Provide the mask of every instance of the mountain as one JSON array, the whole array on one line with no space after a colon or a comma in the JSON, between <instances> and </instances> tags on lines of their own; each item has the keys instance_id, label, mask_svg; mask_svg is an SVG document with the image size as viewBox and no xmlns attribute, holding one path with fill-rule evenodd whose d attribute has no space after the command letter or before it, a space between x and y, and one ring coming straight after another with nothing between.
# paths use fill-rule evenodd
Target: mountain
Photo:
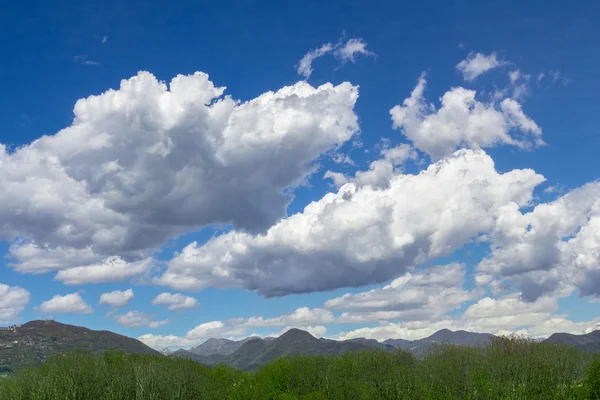
<instances>
[{"instance_id":1,"label":"mountain","mask_svg":"<svg viewBox=\"0 0 600 400\"><path fill-rule=\"evenodd\" d=\"M598 353L600 353L600 330L596 330L586 334L579 335L564 333L556 333L550 336L548 339L544 340L545 343L558 344L563 344L577 348L583 351Z\"/></svg>"},{"instance_id":2,"label":"mountain","mask_svg":"<svg viewBox=\"0 0 600 400\"><path fill-rule=\"evenodd\" d=\"M97 331L82 327L69 325L47 320L30 321L24 325L7 328L0 328L0 366L6 366L14 370L30 365L39 364L52 354L80 349L87 350L99 354L107 350L122 350L130 353L154 355L161 355L161 353L147 346L138 340L107 331Z\"/></svg>"},{"instance_id":3,"label":"mountain","mask_svg":"<svg viewBox=\"0 0 600 400\"><path fill-rule=\"evenodd\" d=\"M170 349L168 348L164 348L160 350L157 350L162 354L166 356L167 356L173 353L174 352Z\"/></svg>"},{"instance_id":4,"label":"mountain","mask_svg":"<svg viewBox=\"0 0 600 400\"><path fill-rule=\"evenodd\" d=\"M447 329L443 329L436 332L430 336L422 339L412 341L401 339L388 339L382 343L391 345L397 348L407 350L418 356L422 355L425 351L435 344L447 344L459 346L466 346L475 347L484 345L490 342L495 336L491 334L470 332L462 330L456 331L452 331Z\"/></svg>"},{"instance_id":5,"label":"mountain","mask_svg":"<svg viewBox=\"0 0 600 400\"><path fill-rule=\"evenodd\" d=\"M241 347L226 358L224 362L235 367L246 370L254 370L284 355L290 355L294 354L311 356L316 355L333 355L355 350L376 349L389 347L374 340L362 339L356 339L344 341L338 341L326 339L317 339L308 332L297 329L291 329L277 338L265 338L267 339L254 338L244 343Z\"/></svg>"},{"instance_id":6,"label":"mountain","mask_svg":"<svg viewBox=\"0 0 600 400\"><path fill-rule=\"evenodd\" d=\"M384 344L392 346L396 348L405 349L410 348L413 342L413 341L402 339L388 339L382 342Z\"/></svg>"},{"instance_id":7,"label":"mountain","mask_svg":"<svg viewBox=\"0 0 600 400\"><path fill-rule=\"evenodd\" d=\"M226 339L211 338L202 344L196 347L189 350L191 352L197 355L203 356L222 355L227 355L231 354L241 347L245 343L257 337L249 337L242 340L237 341Z\"/></svg>"}]
</instances>

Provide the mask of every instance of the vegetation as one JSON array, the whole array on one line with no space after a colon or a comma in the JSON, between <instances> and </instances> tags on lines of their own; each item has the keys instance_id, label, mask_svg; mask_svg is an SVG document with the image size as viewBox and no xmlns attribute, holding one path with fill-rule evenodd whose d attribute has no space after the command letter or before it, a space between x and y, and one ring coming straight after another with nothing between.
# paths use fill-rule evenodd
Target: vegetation
<instances>
[{"instance_id":1,"label":"vegetation","mask_svg":"<svg viewBox=\"0 0 600 400\"><path fill-rule=\"evenodd\" d=\"M280 399L337 399L341 400L364 399L573 399L600 399L600 357L585 353L570 347L517 339L496 339L484 347L435 346L420 359L403 350L388 351L378 350L349 352L334 356L283 356L253 373L244 372L225 365L207 367L188 359L110 352L98 357L92 353L81 351L51 356L42 366L24 369L0 381L0 400L47 400L214 399Z\"/></svg>"},{"instance_id":2,"label":"vegetation","mask_svg":"<svg viewBox=\"0 0 600 400\"><path fill-rule=\"evenodd\" d=\"M131 353L153 355L161 354L137 340L106 331L97 331L48 320L30 321L21 326L10 329L0 329L0 374L2 374L2 368L17 370L29 366L40 364L53 354L72 351L79 349L84 349L99 355L108 350L121 350Z\"/></svg>"}]
</instances>

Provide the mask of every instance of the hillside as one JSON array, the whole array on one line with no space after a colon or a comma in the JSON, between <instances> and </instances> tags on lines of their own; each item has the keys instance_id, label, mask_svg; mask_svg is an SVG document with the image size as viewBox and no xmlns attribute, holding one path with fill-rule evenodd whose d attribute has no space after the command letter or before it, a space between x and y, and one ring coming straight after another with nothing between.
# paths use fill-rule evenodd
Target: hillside
<instances>
[{"instance_id":1,"label":"hillside","mask_svg":"<svg viewBox=\"0 0 600 400\"><path fill-rule=\"evenodd\" d=\"M0 329L0 366L7 366L14 370L30 365L39 364L52 354L80 349L88 350L98 354L107 350L122 350L130 353L152 355L162 354L135 339L107 331L95 331L87 328L69 325L53 321L42 320L29 322L21 326L9 329Z\"/></svg>"},{"instance_id":2,"label":"hillside","mask_svg":"<svg viewBox=\"0 0 600 400\"><path fill-rule=\"evenodd\" d=\"M600 330L596 330L587 334L578 335L565 333L556 333L552 335L543 342L555 344L563 344L578 348L583 351L589 352L600 353Z\"/></svg>"},{"instance_id":3,"label":"hillside","mask_svg":"<svg viewBox=\"0 0 600 400\"><path fill-rule=\"evenodd\" d=\"M249 337L238 341L226 339L211 338L202 344L189 350L189 352L202 356L206 356L221 355L225 356L231 354L241 347L242 345L251 340L257 337Z\"/></svg>"},{"instance_id":4,"label":"hillside","mask_svg":"<svg viewBox=\"0 0 600 400\"><path fill-rule=\"evenodd\" d=\"M254 370L284 355L334 355L341 354L348 351L381 348L385 348L385 346L374 340L356 340L340 341L321 339L317 339L308 332L297 329L290 329L278 338L275 339L269 338L267 340L258 338L253 339L243 344L240 348L225 359L224 362L235 367L246 370Z\"/></svg>"},{"instance_id":5,"label":"hillside","mask_svg":"<svg viewBox=\"0 0 600 400\"><path fill-rule=\"evenodd\" d=\"M490 342L495 336L490 334L470 332L461 330L457 331L452 331L447 329L443 329L436 332L430 336L422 339L412 341L401 339L388 339L382 343L402 349L407 350L418 356L423 355L432 345L439 344L449 344L459 346L478 347Z\"/></svg>"}]
</instances>

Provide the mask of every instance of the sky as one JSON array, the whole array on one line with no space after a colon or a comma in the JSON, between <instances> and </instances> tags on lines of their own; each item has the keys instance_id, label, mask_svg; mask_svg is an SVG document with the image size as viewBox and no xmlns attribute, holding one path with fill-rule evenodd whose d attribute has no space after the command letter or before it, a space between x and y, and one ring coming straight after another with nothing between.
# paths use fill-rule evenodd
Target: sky
<instances>
[{"instance_id":1,"label":"sky","mask_svg":"<svg viewBox=\"0 0 600 400\"><path fill-rule=\"evenodd\" d=\"M276 335L294 326L327 338L421 339L442 328L544 337L556 332L584 333L600 327L600 159L599 110L600 3L587 1L567 5L559 1L453 2L290 1L276 6L267 1L199 2L184 1L78 2L13 3L0 13L3 87L0 110L0 325L20 324L33 319L47 319L126 334L159 349L197 346L210 337L240 338L251 335Z\"/></svg>"}]
</instances>

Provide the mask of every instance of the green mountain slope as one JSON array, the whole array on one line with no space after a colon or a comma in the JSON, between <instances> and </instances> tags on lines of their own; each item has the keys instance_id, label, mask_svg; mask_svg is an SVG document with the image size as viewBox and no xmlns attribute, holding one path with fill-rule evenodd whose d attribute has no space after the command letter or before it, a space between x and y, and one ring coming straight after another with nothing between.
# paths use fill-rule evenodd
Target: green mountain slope
<instances>
[{"instance_id":1,"label":"green mountain slope","mask_svg":"<svg viewBox=\"0 0 600 400\"><path fill-rule=\"evenodd\" d=\"M107 331L96 331L81 327L64 324L53 321L44 320L42 321L32 321L12 329L0 329L0 365L16 370L31 365L39 364L52 354L80 349L87 350L99 354L107 350L122 350L130 353L154 355L162 355L159 352L149 347L138 340Z\"/></svg>"}]
</instances>

